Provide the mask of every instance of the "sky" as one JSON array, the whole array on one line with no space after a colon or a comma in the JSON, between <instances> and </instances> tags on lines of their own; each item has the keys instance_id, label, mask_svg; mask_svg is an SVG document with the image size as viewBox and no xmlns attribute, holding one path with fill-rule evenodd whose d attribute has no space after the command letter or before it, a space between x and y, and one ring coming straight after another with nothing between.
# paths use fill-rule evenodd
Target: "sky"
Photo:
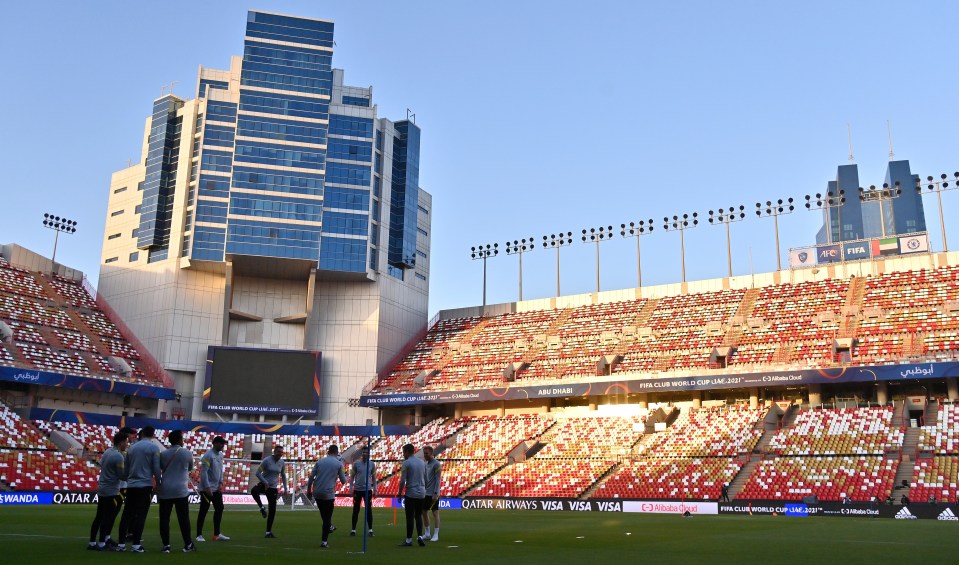
<instances>
[{"instance_id":1,"label":"sky","mask_svg":"<svg viewBox=\"0 0 959 565\"><path fill-rule=\"evenodd\" d=\"M951 2L644 2L486 1L482 2L294 1L34 2L7 3L0 64L0 166L0 243L16 243L49 257L55 234L41 225L45 211L77 220L77 233L60 237L57 261L82 270L96 285L111 173L140 158L144 121L163 86L175 81L174 93L193 98L199 66L227 69L231 55L241 55L247 10L253 9L335 21L334 67L344 69L347 85L372 86L379 116L399 120L412 111L422 132L419 184L433 195L430 313L482 302L483 264L470 258L470 247L573 231L574 243L561 250L563 295L595 291L596 246L580 242L581 229L613 225L617 237L600 245L601 290L636 287L636 240L619 237L619 224L653 218L657 229L641 239L644 286L680 281L680 234L662 231L663 217L745 204L748 218L731 226L733 274L768 272L777 268L772 220L755 218L755 202L822 193L839 165L849 163L849 130L862 185L882 184L890 151L889 128L896 159L909 159L915 174L936 176L959 169L957 150L959 76L954 71L959 4ZM687 281L726 276L726 231L704 221L685 235ZM556 253L539 248L523 256L524 299L554 296ZM488 303L509 302L518 298L518 258L501 253L488 261ZM822 216L800 207L779 221L784 265L788 248L812 244ZM924 197L933 248L942 249L935 195ZM959 191L943 193L947 231L959 211ZM959 229L950 234L959 249Z\"/></svg>"}]
</instances>

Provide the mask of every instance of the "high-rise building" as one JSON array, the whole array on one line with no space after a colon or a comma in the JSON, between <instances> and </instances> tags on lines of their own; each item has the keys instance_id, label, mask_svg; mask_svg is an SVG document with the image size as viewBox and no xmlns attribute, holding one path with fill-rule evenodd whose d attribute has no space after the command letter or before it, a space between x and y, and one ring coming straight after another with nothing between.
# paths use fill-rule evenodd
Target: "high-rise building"
<instances>
[{"instance_id":1,"label":"high-rise building","mask_svg":"<svg viewBox=\"0 0 959 565\"><path fill-rule=\"evenodd\" d=\"M911 174L909 160L889 161L885 178L886 189L878 188L874 191L864 190L864 198L860 198L858 165L852 164L838 166L836 180L827 182L827 192L837 204L824 210L824 222L816 237L818 244L887 237L927 231L922 200L916 189L918 176Z\"/></svg>"},{"instance_id":2,"label":"high-rise building","mask_svg":"<svg viewBox=\"0 0 959 565\"><path fill-rule=\"evenodd\" d=\"M410 119L394 122L378 116L370 87L345 86L343 71L332 68L334 22L259 12L249 12L242 57L233 57L228 70L200 68L195 98L188 100L169 94L156 100L146 124L141 161L112 175L98 289L175 379L185 415L202 419L203 373L208 345L320 351L322 356L319 421L363 424L373 413L355 406L361 391L427 322L431 196L419 187L420 128Z\"/></svg>"}]
</instances>

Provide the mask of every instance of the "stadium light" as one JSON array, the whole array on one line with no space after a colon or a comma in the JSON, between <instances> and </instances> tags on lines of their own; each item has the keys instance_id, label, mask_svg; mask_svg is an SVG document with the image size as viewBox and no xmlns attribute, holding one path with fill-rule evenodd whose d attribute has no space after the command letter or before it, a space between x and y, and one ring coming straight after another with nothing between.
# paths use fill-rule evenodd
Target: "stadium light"
<instances>
[{"instance_id":1,"label":"stadium light","mask_svg":"<svg viewBox=\"0 0 959 565\"><path fill-rule=\"evenodd\" d=\"M640 236L653 232L653 225L654 221L651 218L647 221L641 220L637 223L631 222L628 224L621 224L621 235L624 237L635 237L637 246L637 287L642 288L641 265L641 259Z\"/></svg>"},{"instance_id":2,"label":"stadium light","mask_svg":"<svg viewBox=\"0 0 959 565\"><path fill-rule=\"evenodd\" d=\"M560 248L571 244L573 240L572 237L572 232L560 232L557 234L552 234L548 237L544 235L542 244L544 248L552 247L556 249L556 296L559 297L561 293L560 280Z\"/></svg>"},{"instance_id":3,"label":"stadium light","mask_svg":"<svg viewBox=\"0 0 959 565\"><path fill-rule=\"evenodd\" d=\"M606 241L613 237L613 226L601 227L597 228L582 229L582 240L584 243L595 242L596 248L596 293L600 292L600 263L599 242Z\"/></svg>"},{"instance_id":4,"label":"stadium light","mask_svg":"<svg viewBox=\"0 0 959 565\"><path fill-rule=\"evenodd\" d=\"M511 242L507 241L506 244L506 253L511 255L515 254L519 256L519 301L523 301L523 272L522 259L523 253L531 251L536 247L532 235L529 239L515 240Z\"/></svg>"},{"instance_id":5,"label":"stadium light","mask_svg":"<svg viewBox=\"0 0 959 565\"><path fill-rule=\"evenodd\" d=\"M471 248L471 258L474 260L483 260L483 310L485 314L486 301L487 275L486 260L490 257L495 257L498 253L498 244L495 243L491 245L489 244L476 246Z\"/></svg>"},{"instance_id":6,"label":"stadium light","mask_svg":"<svg viewBox=\"0 0 959 565\"><path fill-rule=\"evenodd\" d=\"M765 206L762 203L756 202L757 209L755 214L759 217L773 217L774 221L777 256L777 270L782 270L781 261L781 255L778 224L778 216L788 214L794 211L794 201L791 197L784 200L779 198L775 203L771 201L766 201Z\"/></svg>"},{"instance_id":7,"label":"stadium light","mask_svg":"<svg viewBox=\"0 0 959 565\"><path fill-rule=\"evenodd\" d=\"M943 251L948 251L946 232L943 215L942 199L941 192L948 190L954 190L959 188L959 172L954 172L954 180L950 183L946 174L940 174L940 180L936 181L932 176L927 176L927 186L928 190L936 193L937 195L943 244ZM922 185L921 180L917 179L916 191L921 195L922 193Z\"/></svg>"},{"instance_id":8,"label":"stadium light","mask_svg":"<svg viewBox=\"0 0 959 565\"><path fill-rule=\"evenodd\" d=\"M698 225L698 213L694 212L691 214L683 214L682 216L674 215L671 220L669 217L664 217L664 230L669 231L679 231L680 235L681 249L681 264L682 282L686 282L685 263L684 230L691 229Z\"/></svg>"},{"instance_id":9,"label":"stadium light","mask_svg":"<svg viewBox=\"0 0 959 565\"><path fill-rule=\"evenodd\" d=\"M805 196L806 203L805 204L806 209L810 211L822 211L825 223L828 227L827 232L827 243L833 243L830 216L829 210L836 208L839 228L839 240L842 241L841 208L844 204L846 200L845 195L845 190L842 189L837 192L829 191L824 194L820 193L815 193L815 199L810 195Z\"/></svg>"},{"instance_id":10,"label":"stadium light","mask_svg":"<svg viewBox=\"0 0 959 565\"><path fill-rule=\"evenodd\" d=\"M744 205L740 205L737 210L733 205L727 209L719 208L715 215L713 210L709 210L709 223L714 225L725 224L727 239L727 254L728 276L732 278L731 247L730 223L734 222L741 221L745 218Z\"/></svg>"},{"instance_id":11,"label":"stadium light","mask_svg":"<svg viewBox=\"0 0 959 565\"><path fill-rule=\"evenodd\" d=\"M51 261L55 262L59 233L72 234L76 232L77 221L47 213L44 214L43 226L56 232Z\"/></svg>"},{"instance_id":12,"label":"stadium light","mask_svg":"<svg viewBox=\"0 0 959 565\"><path fill-rule=\"evenodd\" d=\"M898 198L902 192L899 181L896 181L894 187L890 187L887 183L883 184L881 189L877 189L875 185L871 185L868 190L859 186L859 199L863 202L878 202L882 237L886 237L886 230L883 206L884 201Z\"/></svg>"}]
</instances>

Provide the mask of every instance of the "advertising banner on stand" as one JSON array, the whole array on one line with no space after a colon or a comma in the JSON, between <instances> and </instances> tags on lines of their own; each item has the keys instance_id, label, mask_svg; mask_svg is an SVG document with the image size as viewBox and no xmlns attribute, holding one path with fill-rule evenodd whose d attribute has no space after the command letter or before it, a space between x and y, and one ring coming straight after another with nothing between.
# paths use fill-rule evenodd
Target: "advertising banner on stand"
<instances>
[{"instance_id":1,"label":"advertising banner on stand","mask_svg":"<svg viewBox=\"0 0 959 565\"><path fill-rule=\"evenodd\" d=\"M900 238L899 243L900 253L905 254L910 253L925 252L929 250L927 234L918 234L920 235L909 236Z\"/></svg>"},{"instance_id":2,"label":"advertising banner on stand","mask_svg":"<svg viewBox=\"0 0 959 565\"><path fill-rule=\"evenodd\" d=\"M804 249L798 249L790 250L789 255L789 260L790 268L797 268L813 266L817 264L816 257L816 248L806 248Z\"/></svg>"}]
</instances>

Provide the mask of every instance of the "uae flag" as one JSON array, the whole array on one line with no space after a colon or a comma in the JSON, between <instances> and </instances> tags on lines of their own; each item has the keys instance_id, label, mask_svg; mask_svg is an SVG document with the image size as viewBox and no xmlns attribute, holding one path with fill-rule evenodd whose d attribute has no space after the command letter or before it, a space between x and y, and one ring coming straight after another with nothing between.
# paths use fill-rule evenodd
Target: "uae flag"
<instances>
[{"instance_id":1,"label":"uae flag","mask_svg":"<svg viewBox=\"0 0 959 565\"><path fill-rule=\"evenodd\" d=\"M893 255L897 254L899 250L897 238L888 238L886 239L880 239L872 240L872 256L878 256Z\"/></svg>"}]
</instances>

